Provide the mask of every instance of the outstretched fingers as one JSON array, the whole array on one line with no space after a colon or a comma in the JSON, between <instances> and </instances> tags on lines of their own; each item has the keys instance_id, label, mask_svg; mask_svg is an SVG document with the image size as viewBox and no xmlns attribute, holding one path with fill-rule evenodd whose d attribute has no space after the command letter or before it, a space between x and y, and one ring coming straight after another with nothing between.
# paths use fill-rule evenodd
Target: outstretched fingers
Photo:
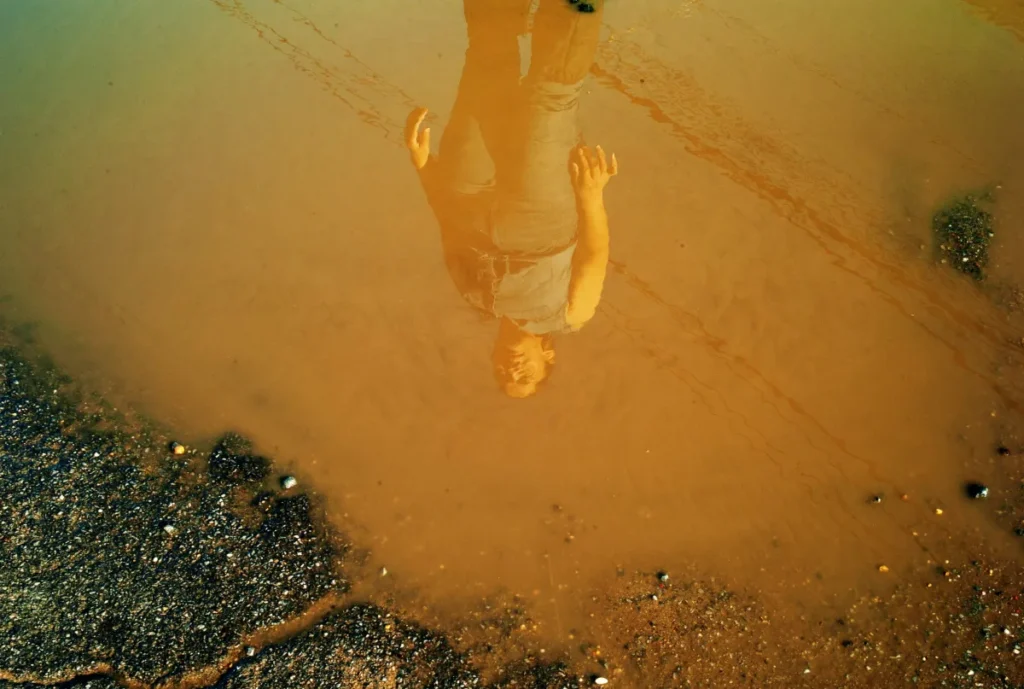
<instances>
[{"instance_id":1,"label":"outstretched fingers","mask_svg":"<svg viewBox=\"0 0 1024 689\"><path fill-rule=\"evenodd\" d=\"M404 135L405 143L408 148L412 149L421 145L424 141L429 142L429 127L421 134L419 130L428 113L428 108L418 107L411 112L407 119Z\"/></svg>"},{"instance_id":2,"label":"outstretched fingers","mask_svg":"<svg viewBox=\"0 0 1024 689\"><path fill-rule=\"evenodd\" d=\"M577 150L577 164L581 175L585 176L590 174L592 165L590 160L588 150L584 147L582 147Z\"/></svg>"}]
</instances>

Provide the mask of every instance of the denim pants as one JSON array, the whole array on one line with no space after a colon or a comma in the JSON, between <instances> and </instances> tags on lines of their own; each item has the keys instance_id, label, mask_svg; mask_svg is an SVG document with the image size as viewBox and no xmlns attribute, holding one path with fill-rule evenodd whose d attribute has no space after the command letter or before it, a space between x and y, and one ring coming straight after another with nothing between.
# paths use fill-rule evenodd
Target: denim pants
<instances>
[{"instance_id":1,"label":"denim pants","mask_svg":"<svg viewBox=\"0 0 1024 689\"><path fill-rule=\"evenodd\" d=\"M577 227L576 202L569 175L569 154L582 140L578 119L579 97L596 50L602 12L583 14L565 0L542 0L534 21L530 47L530 69L521 79L518 35L525 30L527 0L465 0L469 45L455 104L442 138L438 160L440 183L454 210L449 235L448 269L466 301L484 312L511 317L532 332L553 332L563 328Z\"/></svg>"},{"instance_id":2,"label":"denim pants","mask_svg":"<svg viewBox=\"0 0 1024 689\"><path fill-rule=\"evenodd\" d=\"M560 250L574 241L577 223L576 205L569 175L569 154L581 141L578 118L579 96L597 46L602 12L583 14L565 0L542 0L532 27L530 70L521 81L518 36L525 28L525 13L515 12L516 6L527 7L527 0L465 0L469 45L454 107L442 138L438 160L443 185L476 217L459 224L485 236L488 244L501 251L525 255L542 255Z\"/></svg>"}]
</instances>

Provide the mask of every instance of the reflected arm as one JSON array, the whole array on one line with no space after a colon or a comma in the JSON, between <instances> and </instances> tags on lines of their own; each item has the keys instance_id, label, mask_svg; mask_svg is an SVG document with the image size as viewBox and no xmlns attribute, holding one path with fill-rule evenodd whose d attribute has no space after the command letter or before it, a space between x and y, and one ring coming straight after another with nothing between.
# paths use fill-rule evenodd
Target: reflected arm
<instances>
[{"instance_id":1,"label":"reflected arm","mask_svg":"<svg viewBox=\"0 0 1024 689\"><path fill-rule=\"evenodd\" d=\"M609 257L609 230L607 213L603 201L603 195L598 195L592 199L580 200L578 204L579 225L577 246L573 259L566 318L571 330L578 330L592 318L600 301L606 276Z\"/></svg>"}]
</instances>

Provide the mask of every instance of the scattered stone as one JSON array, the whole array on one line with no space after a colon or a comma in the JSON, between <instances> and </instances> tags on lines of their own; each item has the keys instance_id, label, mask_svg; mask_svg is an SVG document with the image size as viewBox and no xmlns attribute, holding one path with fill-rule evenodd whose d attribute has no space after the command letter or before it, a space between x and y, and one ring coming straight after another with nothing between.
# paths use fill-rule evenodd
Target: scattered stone
<instances>
[{"instance_id":1,"label":"scattered stone","mask_svg":"<svg viewBox=\"0 0 1024 689\"><path fill-rule=\"evenodd\" d=\"M883 500L883 494L875 494L869 498L869 502L873 504L880 504Z\"/></svg>"},{"instance_id":2,"label":"scattered stone","mask_svg":"<svg viewBox=\"0 0 1024 689\"><path fill-rule=\"evenodd\" d=\"M177 528L173 525L168 523L163 525L163 531L169 535L173 535L177 532Z\"/></svg>"},{"instance_id":3,"label":"scattered stone","mask_svg":"<svg viewBox=\"0 0 1024 689\"><path fill-rule=\"evenodd\" d=\"M943 510L940 508L935 508L934 513L935 511L935 514L940 516L943 514Z\"/></svg>"},{"instance_id":4,"label":"scattered stone","mask_svg":"<svg viewBox=\"0 0 1024 689\"><path fill-rule=\"evenodd\" d=\"M890 571L888 566L883 564L878 566L878 571L882 573L887 573Z\"/></svg>"},{"instance_id":5,"label":"scattered stone","mask_svg":"<svg viewBox=\"0 0 1024 689\"><path fill-rule=\"evenodd\" d=\"M284 490L289 490L297 485L297 479L290 475L288 475L281 478L280 482L281 486Z\"/></svg>"},{"instance_id":6,"label":"scattered stone","mask_svg":"<svg viewBox=\"0 0 1024 689\"><path fill-rule=\"evenodd\" d=\"M605 677L601 676L597 676L593 678L593 684L600 686L607 685L610 681Z\"/></svg>"},{"instance_id":7,"label":"scattered stone","mask_svg":"<svg viewBox=\"0 0 1024 689\"><path fill-rule=\"evenodd\" d=\"M388 571L386 567L382 567L380 573L381 576L384 577L388 575Z\"/></svg>"},{"instance_id":8,"label":"scattered stone","mask_svg":"<svg viewBox=\"0 0 1024 689\"><path fill-rule=\"evenodd\" d=\"M662 583L667 583L669 580L669 576L667 572L663 571L658 571L657 576L658 580Z\"/></svg>"},{"instance_id":9,"label":"scattered stone","mask_svg":"<svg viewBox=\"0 0 1024 689\"><path fill-rule=\"evenodd\" d=\"M989 488L982 484L975 482L970 482L965 485L964 489L967 496L972 499L982 499L987 497L989 493Z\"/></svg>"},{"instance_id":10,"label":"scattered stone","mask_svg":"<svg viewBox=\"0 0 1024 689\"><path fill-rule=\"evenodd\" d=\"M245 653L247 657L251 657L255 656L256 652L256 648L252 646L247 646L245 649Z\"/></svg>"},{"instance_id":11,"label":"scattered stone","mask_svg":"<svg viewBox=\"0 0 1024 689\"><path fill-rule=\"evenodd\" d=\"M947 262L959 271L979 281L985 278L984 270L988 262L988 252L990 241L994 236L992 215L978 205L983 199L970 195L950 202L933 216L932 227L936 240L937 254L942 262Z\"/></svg>"},{"instance_id":12,"label":"scattered stone","mask_svg":"<svg viewBox=\"0 0 1024 689\"><path fill-rule=\"evenodd\" d=\"M169 449L172 454L178 456L184 455L186 451L185 446L178 442L174 441L169 444Z\"/></svg>"},{"instance_id":13,"label":"scattered stone","mask_svg":"<svg viewBox=\"0 0 1024 689\"><path fill-rule=\"evenodd\" d=\"M998 455L1003 456L1007 456L1011 454L1011 452L1009 448L1005 446L998 446L997 451Z\"/></svg>"}]
</instances>

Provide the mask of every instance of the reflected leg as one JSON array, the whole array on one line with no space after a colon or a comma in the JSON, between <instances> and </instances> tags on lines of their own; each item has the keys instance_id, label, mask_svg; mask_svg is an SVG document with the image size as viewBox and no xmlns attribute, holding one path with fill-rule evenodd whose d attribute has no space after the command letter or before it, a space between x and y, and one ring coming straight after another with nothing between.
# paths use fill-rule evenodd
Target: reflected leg
<instances>
[{"instance_id":1,"label":"reflected leg","mask_svg":"<svg viewBox=\"0 0 1024 689\"><path fill-rule=\"evenodd\" d=\"M521 122L515 129L517 141L507 165L498 165L499 216L494 242L500 246L525 251L548 251L568 245L575 236L577 218L574 195L568 173L568 161L571 150L582 140L578 117L579 97L596 53L603 15L603 0L593 3L594 12L581 12L565 0L542 0L534 21L531 68L521 87Z\"/></svg>"},{"instance_id":2,"label":"reflected leg","mask_svg":"<svg viewBox=\"0 0 1024 689\"><path fill-rule=\"evenodd\" d=\"M534 22L532 42L533 57L528 82L535 85L547 83L567 84L579 84L587 75L593 63L600 35L604 9L604 0L589 3L594 12L582 12L577 9L578 5L562 0L541 0Z\"/></svg>"},{"instance_id":3,"label":"reflected leg","mask_svg":"<svg viewBox=\"0 0 1024 689\"><path fill-rule=\"evenodd\" d=\"M473 194L492 187L495 181L496 161L508 155L506 140L510 113L514 111L519 89L519 52L516 36L525 24L529 0L465 0L464 5L469 43L455 103L440 145L439 162L450 187L461 194Z\"/></svg>"}]
</instances>

